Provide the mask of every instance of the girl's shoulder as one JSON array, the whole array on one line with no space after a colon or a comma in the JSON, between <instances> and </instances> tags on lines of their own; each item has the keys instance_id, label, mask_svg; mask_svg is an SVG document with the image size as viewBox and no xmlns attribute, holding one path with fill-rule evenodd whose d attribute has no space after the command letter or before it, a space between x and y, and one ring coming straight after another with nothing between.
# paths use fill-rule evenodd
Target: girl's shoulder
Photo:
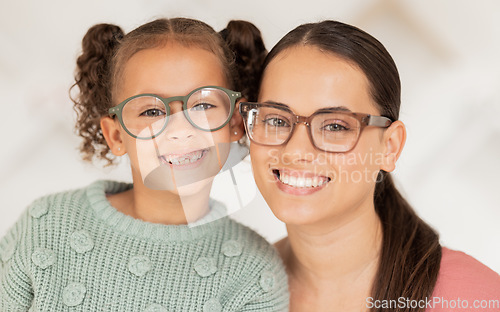
<instances>
[{"instance_id":1,"label":"girl's shoulder","mask_svg":"<svg viewBox=\"0 0 500 312\"><path fill-rule=\"evenodd\" d=\"M70 189L46 195L37 199L28 207L28 211L31 216L39 219L41 214L47 213L49 209L57 212L60 208L66 213L74 209L81 210L81 206L91 206L95 204L95 202L106 200L106 194L111 193L117 193L122 192L131 188L131 184L127 183L107 180L97 180L86 186L78 188Z\"/></svg>"},{"instance_id":2,"label":"girl's shoulder","mask_svg":"<svg viewBox=\"0 0 500 312\"><path fill-rule=\"evenodd\" d=\"M434 311L448 311L447 307L452 310L450 305L466 304L471 308L475 304L479 304L478 311L498 311L500 302L500 275L471 256L463 252L453 250L443 247L441 263L437 281L433 293L433 298L437 301L442 301L439 305L440 309L436 306ZM496 299L496 307L494 304ZM493 300L493 302L488 301Z\"/></svg>"},{"instance_id":3,"label":"girl's shoulder","mask_svg":"<svg viewBox=\"0 0 500 312\"><path fill-rule=\"evenodd\" d=\"M19 239L27 235L46 235L57 228L63 227L66 224L76 219L86 218L91 211L92 200L98 197L95 193L103 193L108 189L120 188L125 188L126 184L118 182L106 181L96 181L89 185L81 188L72 189L46 195L36 199L26 208L17 221L9 230L3 238L4 242L6 237L15 235Z\"/></svg>"},{"instance_id":4,"label":"girl's shoulder","mask_svg":"<svg viewBox=\"0 0 500 312\"><path fill-rule=\"evenodd\" d=\"M44 242L50 241L55 242L61 238L60 234L67 223L73 220L78 213L82 213L81 204L86 201L86 188L82 188L46 195L34 200L24 211L18 219L0 239L0 265L7 265L11 259L16 258L25 266L30 261L32 253Z\"/></svg>"}]
</instances>

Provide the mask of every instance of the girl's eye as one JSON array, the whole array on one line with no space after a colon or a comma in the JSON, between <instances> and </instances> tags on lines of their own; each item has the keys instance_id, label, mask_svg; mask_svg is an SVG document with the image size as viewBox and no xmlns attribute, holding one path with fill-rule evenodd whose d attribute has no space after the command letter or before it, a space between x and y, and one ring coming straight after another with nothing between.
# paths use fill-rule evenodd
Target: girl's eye
<instances>
[{"instance_id":1,"label":"girl's eye","mask_svg":"<svg viewBox=\"0 0 500 312\"><path fill-rule=\"evenodd\" d=\"M272 117L264 120L262 121L269 126L278 127L288 127L290 126L288 122L286 120L276 117Z\"/></svg>"},{"instance_id":2,"label":"girl's eye","mask_svg":"<svg viewBox=\"0 0 500 312\"><path fill-rule=\"evenodd\" d=\"M189 110L194 111L202 111L210 109L215 107L216 106L208 103L199 103L195 105Z\"/></svg>"},{"instance_id":3,"label":"girl's eye","mask_svg":"<svg viewBox=\"0 0 500 312\"><path fill-rule=\"evenodd\" d=\"M151 109L149 109L141 113L140 116L151 117L158 117L164 115L165 115L165 111L164 113L162 110L155 108Z\"/></svg>"},{"instance_id":4,"label":"girl's eye","mask_svg":"<svg viewBox=\"0 0 500 312\"><path fill-rule=\"evenodd\" d=\"M326 125L321 129L328 131L335 132L342 131L346 131L350 129L340 124L336 123L331 123Z\"/></svg>"}]
</instances>

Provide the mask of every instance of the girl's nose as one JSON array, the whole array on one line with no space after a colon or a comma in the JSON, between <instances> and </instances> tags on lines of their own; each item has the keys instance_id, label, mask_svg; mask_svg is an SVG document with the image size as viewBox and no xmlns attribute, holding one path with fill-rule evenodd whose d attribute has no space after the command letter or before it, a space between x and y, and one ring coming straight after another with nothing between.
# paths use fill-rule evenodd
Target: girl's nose
<instances>
[{"instance_id":1,"label":"girl's nose","mask_svg":"<svg viewBox=\"0 0 500 312\"><path fill-rule=\"evenodd\" d=\"M165 133L166 137L170 140L183 140L191 138L195 135L196 130L187 119L182 109L182 105L176 105L175 108L172 107L168 122L166 126Z\"/></svg>"}]
</instances>

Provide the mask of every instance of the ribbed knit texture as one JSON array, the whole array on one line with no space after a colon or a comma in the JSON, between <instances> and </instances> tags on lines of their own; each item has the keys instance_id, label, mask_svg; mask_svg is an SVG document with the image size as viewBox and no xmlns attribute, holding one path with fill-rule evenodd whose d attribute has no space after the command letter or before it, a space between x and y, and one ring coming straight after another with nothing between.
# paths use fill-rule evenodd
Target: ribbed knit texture
<instances>
[{"instance_id":1,"label":"ribbed knit texture","mask_svg":"<svg viewBox=\"0 0 500 312\"><path fill-rule=\"evenodd\" d=\"M287 277L277 252L260 236L246 227L226 217L219 218L224 209L221 204L214 201L210 202L211 212L200 221L198 226L153 224L132 218L117 211L106 199L106 193L118 193L130 188L129 184L107 181L97 181L86 188L47 196L36 200L23 214L20 219L0 242L0 312L23 311L85 311L144 311L148 312L177 311L288 311Z\"/></svg>"}]
</instances>

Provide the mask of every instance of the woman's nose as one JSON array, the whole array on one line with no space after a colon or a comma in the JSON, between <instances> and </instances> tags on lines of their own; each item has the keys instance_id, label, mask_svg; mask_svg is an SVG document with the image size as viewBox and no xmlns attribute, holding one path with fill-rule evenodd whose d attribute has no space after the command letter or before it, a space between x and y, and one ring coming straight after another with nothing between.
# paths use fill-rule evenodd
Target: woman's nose
<instances>
[{"instance_id":1,"label":"woman's nose","mask_svg":"<svg viewBox=\"0 0 500 312\"><path fill-rule=\"evenodd\" d=\"M285 146L283 150L283 158L290 162L290 161L297 162L311 162L315 160L315 155L317 151L312 142L308 133L309 130L307 125L303 123L297 123L293 132L289 140Z\"/></svg>"}]
</instances>

